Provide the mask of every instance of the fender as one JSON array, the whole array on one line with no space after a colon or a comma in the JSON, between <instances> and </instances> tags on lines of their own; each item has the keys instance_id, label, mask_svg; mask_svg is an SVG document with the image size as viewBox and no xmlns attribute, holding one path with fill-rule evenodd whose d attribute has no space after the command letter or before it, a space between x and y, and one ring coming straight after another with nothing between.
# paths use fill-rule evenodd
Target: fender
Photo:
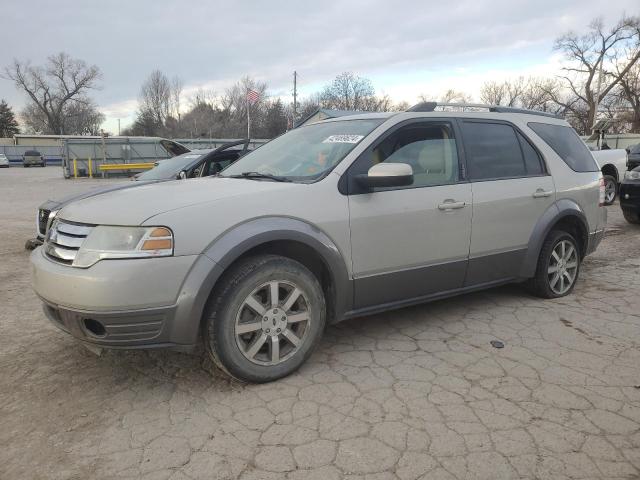
<instances>
[{"instance_id":1,"label":"fender","mask_svg":"<svg viewBox=\"0 0 640 480\"><path fill-rule=\"evenodd\" d=\"M587 234L590 230L585 214L579 205L572 200L564 198L556 202L547 209L539 219L534 228L529 240L527 250L520 274L520 278L530 278L535 275L538 259L544 241L554 225L563 218L570 217L575 217L582 223Z\"/></svg>"},{"instance_id":2,"label":"fender","mask_svg":"<svg viewBox=\"0 0 640 480\"><path fill-rule=\"evenodd\" d=\"M330 273L335 295L335 303L334 308L336 321L342 318L345 312L352 308L353 300L353 288L343 256L335 244L322 230L298 219L287 217L262 217L238 225L223 233L210 243L194 264L183 283L179 297L173 327L172 338L179 339L178 343L191 345L196 343L201 319L209 296L215 285L226 269L242 255L253 248L265 243L281 240L296 241L306 245L318 253Z\"/></svg>"}]
</instances>

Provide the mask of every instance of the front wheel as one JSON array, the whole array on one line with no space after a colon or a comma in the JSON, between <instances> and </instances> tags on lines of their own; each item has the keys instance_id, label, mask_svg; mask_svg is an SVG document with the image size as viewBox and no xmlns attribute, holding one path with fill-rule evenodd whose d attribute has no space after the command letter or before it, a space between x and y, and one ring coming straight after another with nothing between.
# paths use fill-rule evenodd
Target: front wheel
<instances>
[{"instance_id":1,"label":"front wheel","mask_svg":"<svg viewBox=\"0 0 640 480\"><path fill-rule=\"evenodd\" d=\"M617 196L618 191L618 187L616 179L613 176L607 175L604 176L605 190L605 205L609 205L613 204Z\"/></svg>"},{"instance_id":2,"label":"front wheel","mask_svg":"<svg viewBox=\"0 0 640 480\"><path fill-rule=\"evenodd\" d=\"M533 294L542 298L557 298L565 296L572 292L578 279L581 260L580 250L574 237L566 231L554 230L549 234L542 247L538 261L535 277L529 281L529 288Z\"/></svg>"},{"instance_id":3,"label":"front wheel","mask_svg":"<svg viewBox=\"0 0 640 480\"><path fill-rule=\"evenodd\" d=\"M214 291L205 314L204 343L207 351L215 363L232 376L244 381L259 383L271 381L288 375L298 369L310 355L322 336L326 319L325 297L317 278L303 265L289 258L273 255L262 255L248 258L235 266L219 280L221 287Z\"/></svg>"}]
</instances>

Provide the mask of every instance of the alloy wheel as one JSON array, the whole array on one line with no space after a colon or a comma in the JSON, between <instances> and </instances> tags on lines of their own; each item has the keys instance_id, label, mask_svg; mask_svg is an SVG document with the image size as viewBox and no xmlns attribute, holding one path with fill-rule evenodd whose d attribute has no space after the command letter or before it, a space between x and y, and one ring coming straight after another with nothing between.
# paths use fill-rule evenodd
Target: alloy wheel
<instances>
[{"instance_id":1,"label":"alloy wheel","mask_svg":"<svg viewBox=\"0 0 640 480\"><path fill-rule=\"evenodd\" d=\"M616 195L616 185L615 181L611 179L607 179L606 183L605 184L605 203L610 204L614 202Z\"/></svg>"},{"instance_id":2,"label":"alloy wheel","mask_svg":"<svg viewBox=\"0 0 640 480\"><path fill-rule=\"evenodd\" d=\"M578 264L578 252L574 245L568 240L560 240L553 249L549 260L548 271L549 286L554 293L558 295L563 295L569 291L573 285L577 276Z\"/></svg>"},{"instance_id":3,"label":"alloy wheel","mask_svg":"<svg viewBox=\"0 0 640 480\"><path fill-rule=\"evenodd\" d=\"M253 363L272 366L282 363L295 354L303 344L310 327L311 318L309 305L307 297L300 287L289 281L279 280L274 280L256 287L244 300L237 313L235 323L235 336L237 345L244 356Z\"/></svg>"}]
</instances>

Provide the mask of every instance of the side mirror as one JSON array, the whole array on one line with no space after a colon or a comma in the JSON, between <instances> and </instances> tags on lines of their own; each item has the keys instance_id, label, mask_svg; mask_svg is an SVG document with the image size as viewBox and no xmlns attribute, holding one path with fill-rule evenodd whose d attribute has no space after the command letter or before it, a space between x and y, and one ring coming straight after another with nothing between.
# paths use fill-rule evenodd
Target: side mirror
<instances>
[{"instance_id":1,"label":"side mirror","mask_svg":"<svg viewBox=\"0 0 640 480\"><path fill-rule=\"evenodd\" d=\"M394 187L407 186L412 184L414 179L412 167L408 164L402 163L379 163L370 168L367 174L357 175L356 180L360 185L369 189L377 187Z\"/></svg>"},{"instance_id":2,"label":"side mirror","mask_svg":"<svg viewBox=\"0 0 640 480\"><path fill-rule=\"evenodd\" d=\"M180 179L186 179L187 177L187 172L183 170L178 174L177 178Z\"/></svg>"}]
</instances>

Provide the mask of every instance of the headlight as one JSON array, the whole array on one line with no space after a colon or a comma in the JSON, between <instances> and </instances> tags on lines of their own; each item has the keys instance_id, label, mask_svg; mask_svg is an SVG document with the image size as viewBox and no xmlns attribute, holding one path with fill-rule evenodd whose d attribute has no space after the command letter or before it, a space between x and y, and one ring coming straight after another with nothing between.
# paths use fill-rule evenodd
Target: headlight
<instances>
[{"instance_id":1,"label":"headlight","mask_svg":"<svg viewBox=\"0 0 640 480\"><path fill-rule=\"evenodd\" d=\"M82 244L73 262L73 266L88 267L103 259L143 258L154 257L163 257L173 255L173 235L170 229L163 227L133 227L95 226Z\"/></svg>"},{"instance_id":2,"label":"headlight","mask_svg":"<svg viewBox=\"0 0 640 480\"><path fill-rule=\"evenodd\" d=\"M634 170L628 171L625 172L625 177L623 177L627 180L640 180L640 171L635 169Z\"/></svg>"}]
</instances>

